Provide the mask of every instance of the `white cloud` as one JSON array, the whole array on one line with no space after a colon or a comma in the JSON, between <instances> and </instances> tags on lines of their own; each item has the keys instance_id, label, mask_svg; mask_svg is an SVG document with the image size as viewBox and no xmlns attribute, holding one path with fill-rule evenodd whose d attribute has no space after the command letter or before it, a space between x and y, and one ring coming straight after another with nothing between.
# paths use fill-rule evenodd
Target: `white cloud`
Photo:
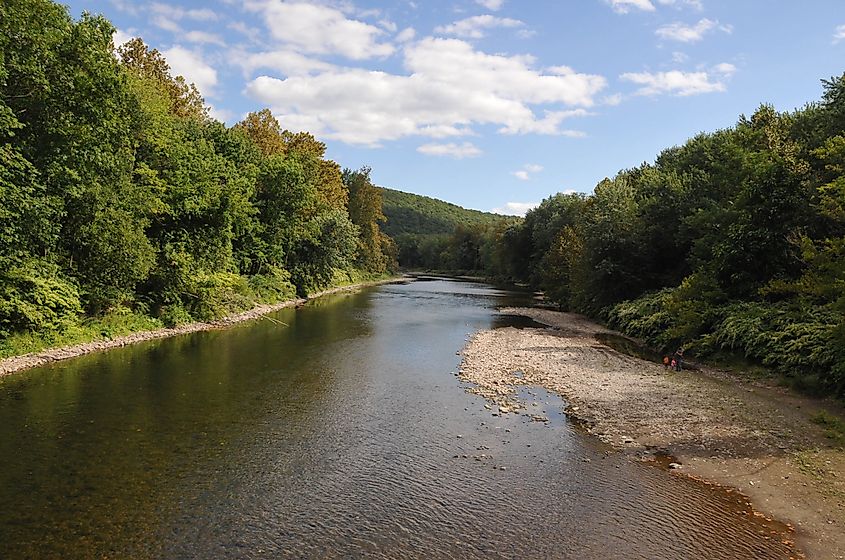
<instances>
[{"instance_id":1,"label":"white cloud","mask_svg":"<svg viewBox=\"0 0 845 560\"><path fill-rule=\"evenodd\" d=\"M182 29L180 25L174 20L166 16L162 15L157 15L152 18L153 24L160 28L173 33L180 33Z\"/></svg>"},{"instance_id":2,"label":"white cloud","mask_svg":"<svg viewBox=\"0 0 845 560\"><path fill-rule=\"evenodd\" d=\"M187 9L158 2L153 2L149 9L155 14L174 20L190 19L198 21L216 21L219 17L213 10L207 9Z\"/></svg>"},{"instance_id":3,"label":"white cloud","mask_svg":"<svg viewBox=\"0 0 845 560\"><path fill-rule=\"evenodd\" d=\"M407 27L397 34L395 38L398 43L405 43L415 38L416 32L413 28Z\"/></svg>"},{"instance_id":4,"label":"white cloud","mask_svg":"<svg viewBox=\"0 0 845 560\"><path fill-rule=\"evenodd\" d=\"M543 166L536 164L526 164L519 170L510 173L514 176L519 180L526 181L530 180L532 176L540 172L544 169Z\"/></svg>"},{"instance_id":5,"label":"white cloud","mask_svg":"<svg viewBox=\"0 0 845 560\"><path fill-rule=\"evenodd\" d=\"M390 20L383 19L378 22L381 27L390 32L394 33L399 29L396 23Z\"/></svg>"},{"instance_id":6,"label":"white cloud","mask_svg":"<svg viewBox=\"0 0 845 560\"><path fill-rule=\"evenodd\" d=\"M162 52L174 74L183 76L187 82L195 84L203 96L214 97L218 78L216 70L205 62L199 53L178 45Z\"/></svg>"},{"instance_id":7,"label":"white cloud","mask_svg":"<svg viewBox=\"0 0 845 560\"><path fill-rule=\"evenodd\" d=\"M115 48L120 46L124 44L130 40L134 38L134 36L131 29L128 33L116 28L113 34L112 39L113 44Z\"/></svg>"},{"instance_id":8,"label":"white cloud","mask_svg":"<svg viewBox=\"0 0 845 560\"><path fill-rule=\"evenodd\" d=\"M475 0L477 4L482 6L490 10L494 11L498 11L504 5L504 0Z\"/></svg>"},{"instance_id":9,"label":"white cloud","mask_svg":"<svg viewBox=\"0 0 845 560\"><path fill-rule=\"evenodd\" d=\"M576 110L556 111L545 111L543 118L530 121L522 122L502 127L499 132L505 134L526 134L530 133L548 135L561 135L573 137L581 137L586 135L583 132L571 130L561 130L559 126L563 120L572 117L577 117L586 116L592 114L582 109L574 109Z\"/></svg>"},{"instance_id":10,"label":"white cloud","mask_svg":"<svg viewBox=\"0 0 845 560\"><path fill-rule=\"evenodd\" d=\"M539 206L540 202L507 202L504 206L492 209L491 212L499 214L519 216L524 216L529 211Z\"/></svg>"},{"instance_id":11,"label":"white cloud","mask_svg":"<svg viewBox=\"0 0 845 560\"><path fill-rule=\"evenodd\" d=\"M844 39L845 39L845 24L836 27L833 38L833 43L835 44Z\"/></svg>"},{"instance_id":12,"label":"white cloud","mask_svg":"<svg viewBox=\"0 0 845 560\"><path fill-rule=\"evenodd\" d=\"M220 46L225 46L225 42L218 35L202 31L191 31L184 34L183 37L187 42L202 44L214 44Z\"/></svg>"},{"instance_id":13,"label":"white cloud","mask_svg":"<svg viewBox=\"0 0 845 560\"><path fill-rule=\"evenodd\" d=\"M699 0L657 0L659 4L664 5L674 5L680 7L681 5L685 5L690 7L698 11L703 11L703 3Z\"/></svg>"},{"instance_id":14,"label":"white cloud","mask_svg":"<svg viewBox=\"0 0 845 560\"><path fill-rule=\"evenodd\" d=\"M644 11L655 11L656 9L650 0L610 0L610 3L615 12L623 14L627 13L632 9L638 9Z\"/></svg>"},{"instance_id":15,"label":"white cloud","mask_svg":"<svg viewBox=\"0 0 845 560\"><path fill-rule=\"evenodd\" d=\"M343 11L329 6L302 2L279 2L272 0L244 0L247 9L261 13L272 37L298 50L314 54L339 54L351 59L358 60L387 56L393 53L395 49L391 44L377 42L386 33L382 29L364 22L347 18Z\"/></svg>"},{"instance_id":16,"label":"white cloud","mask_svg":"<svg viewBox=\"0 0 845 560\"><path fill-rule=\"evenodd\" d=\"M433 156L448 157L456 159L461 159L480 156L482 152L479 148L469 142L465 142L461 144L451 143L440 144L436 143L430 143L419 146L416 151L424 154Z\"/></svg>"},{"instance_id":17,"label":"white cloud","mask_svg":"<svg viewBox=\"0 0 845 560\"><path fill-rule=\"evenodd\" d=\"M248 83L246 91L252 98L270 107L287 129L294 130L296 125L323 137L353 144L376 145L380 142L415 135L438 137L470 133L475 125L498 125L500 132L582 135L575 131L561 131L558 127L565 118L586 115L585 108L595 104L594 98L607 84L602 76L579 73L564 67L544 72L534 68L534 59L529 56L493 55L474 50L470 44L456 39L426 38L404 47L404 63L409 75L399 75L353 68L337 68L321 70L315 76L289 76L286 80L262 75ZM543 116L536 115L531 105L545 105Z\"/></svg>"},{"instance_id":18,"label":"white cloud","mask_svg":"<svg viewBox=\"0 0 845 560\"><path fill-rule=\"evenodd\" d=\"M120 11L127 13L131 15L137 15L138 11L137 6L135 6L131 0L110 0L110 2L114 7Z\"/></svg>"},{"instance_id":19,"label":"white cloud","mask_svg":"<svg viewBox=\"0 0 845 560\"><path fill-rule=\"evenodd\" d=\"M675 63L680 64L685 62L689 59L688 55L684 53L679 51L672 52L672 61Z\"/></svg>"},{"instance_id":20,"label":"white cloud","mask_svg":"<svg viewBox=\"0 0 845 560\"><path fill-rule=\"evenodd\" d=\"M253 53L248 53L241 51L233 51L231 59L234 64L241 67L248 76L258 69L269 69L274 70L286 76L306 75L321 72L327 72L336 69L334 65L317 59L308 57L290 50L277 50Z\"/></svg>"},{"instance_id":21,"label":"white cloud","mask_svg":"<svg viewBox=\"0 0 845 560\"><path fill-rule=\"evenodd\" d=\"M622 94L617 93L610 95L606 96L601 100L602 104L610 106L617 106L622 102L623 98Z\"/></svg>"},{"instance_id":22,"label":"white cloud","mask_svg":"<svg viewBox=\"0 0 845 560\"><path fill-rule=\"evenodd\" d=\"M236 31L249 37L258 34L257 30L248 26L248 25L243 22L238 21L236 22L232 22L227 25L228 28Z\"/></svg>"},{"instance_id":23,"label":"white cloud","mask_svg":"<svg viewBox=\"0 0 845 560\"><path fill-rule=\"evenodd\" d=\"M655 31L656 35L663 39L689 43L700 41L704 35L718 26L718 21L703 18L694 25L689 26L679 22L672 23L662 26ZM727 27L723 26L721 28L724 32L729 32Z\"/></svg>"},{"instance_id":24,"label":"white cloud","mask_svg":"<svg viewBox=\"0 0 845 560\"><path fill-rule=\"evenodd\" d=\"M726 91L724 82L712 81L707 72L692 72L671 71L652 73L647 72L639 73L625 73L619 77L624 80L643 86L635 92L639 95L652 96L662 94L672 94L680 96L686 96L714 92Z\"/></svg>"},{"instance_id":25,"label":"white cloud","mask_svg":"<svg viewBox=\"0 0 845 560\"><path fill-rule=\"evenodd\" d=\"M502 18L486 14L472 17L457 21L452 24L435 28L435 33L450 35L466 38L483 38L486 30L497 28L512 28L521 27L525 25L522 21L509 18Z\"/></svg>"},{"instance_id":26,"label":"white cloud","mask_svg":"<svg viewBox=\"0 0 845 560\"><path fill-rule=\"evenodd\" d=\"M737 70L736 66L732 64L728 63L721 63L713 66L713 71L718 74L728 77L732 76Z\"/></svg>"}]
</instances>

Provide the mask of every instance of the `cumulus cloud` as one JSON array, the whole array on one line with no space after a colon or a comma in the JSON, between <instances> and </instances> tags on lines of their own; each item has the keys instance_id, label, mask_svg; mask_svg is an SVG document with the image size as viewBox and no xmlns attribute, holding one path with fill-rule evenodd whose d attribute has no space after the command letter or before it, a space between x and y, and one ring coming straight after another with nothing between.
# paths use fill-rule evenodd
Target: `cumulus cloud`
<instances>
[{"instance_id":1,"label":"cumulus cloud","mask_svg":"<svg viewBox=\"0 0 845 560\"><path fill-rule=\"evenodd\" d=\"M218 17L217 13L212 10L206 8L202 9L186 9L168 4L158 2L154 2L149 7L152 23L160 28L173 33L180 33L182 28L179 22L185 19L204 22L216 21ZM201 32L192 32L195 33L203 33Z\"/></svg>"},{"instance_id":2,"label":"cumulus cloud","mask_svg":"<svg viewBox=\"0 0 845 560\"><path fill-rule=\"evenodd\" d=\"M658 3L664 5L673 5L679 7L684 6L688 6L698 11L703 11L703 3L699 0L658 0Z\"/></svg>"},{"instance_id":3,"label":"cumulus cloud","mask_svg":"<svg viewBox=\"0 0 845 560\"><path fill-rule=\"evenodd\" d=\"M132 29L126 32L116 28L112 36L112 42L115 47L119 47L133 38Z\"/></svg>"},{"instance_id":4,"label":"cumulus cloud","mask_svg":"<svg viewBox=\"0 0 845 560\"><path fill-rule=\"evenodd\" d=\"M495 28L517 28L526 25L522 21L510 18L502 18L487 14L471 17L460 20L448 25L435 28L435 33L450 35L465 38L474 38L476 39L484 37L486 31Z\"/></svg>"},{"instance_id":5,"label":"cumulus cloud","mask_svg":"<svg viewBox=\"0 0 845 560\"><path fill-rule=\"evenodd\" d=\"M331 71L335 69L334 65L315 58L308 57L291 50L275 50L252 53L248 53L241 51L233 51L231 58L232 62L243 69L246 75L251 76L256 70L265 69L274 70L285 76L309 75L314 73Z\"/></svg>"},{"instance_id":6,"label":"cumulus cloud","mask_svg":"<svg viewBox=\"0 0 845 560\"><path fill-rule=\"evenodd\" d=\"M450 157L456 159L461 159L481 156L482 152L479 148L469 142L465 142L461 144L451 143L430 143L422 145L417 148L418 152L427 155L445 157Z\"/></svg>"},{"instance_id":7,"label":"cumulus cloud","mask_svg":"<svg viewBox=\"0 0 845 560\"><path fill-rule=\"evenodd\" d=\"M201 54L178 45L162 52L174 74L183 76L187 82L195 84L203 96L213 97L218 80L217 71L203 60Z\"/></svg>"},{"instance_id":8,"label":"cumulus cloud","mask_svg":"<svg viewBox=\"0 0 845 560\"><path fill-rule=\"evenodd\" d=\"M400 75L355 68L338 68L322 71L312 76L289 76L286 80L262 75L247 84L247 95L271 108L286 128L310 131L323 137L353 144L376 145L381 142L413 135L440 137L470 133L474 125L498 125L500 132L516 134L533 133L580 135L574 131L562 131L558 127L565 118L586 115L585 108L595 105L594 97L607 86L603 76L578 73L565 67L542 71L534 67L534 59L529 56L492 55L476 50L468 43L455 39L427 38L404 47L404 65L410 74ZM545 105L543 114L538 117L531 105Z\"/></svg>"},{"instance_id":9,"label":"cumulus cloud","mask_svg":"<svg viewBox=\"0 0 845 560\"><path fill-rule=\"evenodd\" d=\"M606 96L601 100L602 104L610 106L617 106L622 102L623 98L622 94L617 93Z\"/></svg>"},{"instance_id":10,"label":"cumulus cloud","mask_svg":"<svg viewBox=\"0 0 845 560\"><path fill-rule=\"evenodd\" d=\"M504 206L492 209L491 212L505 215L524 216L529 211L539 206L540 202L507 202Z\"/></svg>"},{"instance_id":11,"label":"cumulus cloud","mask_svg":"<svg viewBox=\"0 0 845 560\"><path fill-rule=\"evenodd\" d=\"M619 76L622 80L631 82L642 86L634 93L638 95L653 96L663 94L669 94L681 96L687 96L713 92L725 91L726 87L722 81L712 81L711 76L706 72L692 72L670 71L653 73L648 72L638 73L626 73Z\"/></svg>"},{"instance_id":12,"label":"cumulus cloud","mask_svg":"<svg viewBox=\"0 0 845 560\"><path fill-rule=\"evenodd\" d=\"M736 73L737 69L735 65L728 63L721 63L713 66L713 71L726 77L729 77Z\"/></svg>"},{"instance_id":13,"label":"cumulus cloud","mask_svg":"<svg viewBox=\"0 0 845 560\"><path fill-rule=\"evenodd\" d=\"M629 12L633 9L636 9L644 11L655 11L656 9L650 0L610 0L610 3L613 9L618 13L624 14Z\"/></svg>"},{"instance_id":14,"label":"cumulus cloud","mask_svg":"<svg viewBox=\"0 0 845 560\"><path fill-rule=\"evenodd\" d=\"M184 34L183 37L188 42L200 44L214 44L220 46L225 46L225 43L219 35L202 31L191 31Z\"/></svg>"},{"instance_id":15,"label":"cumulus cloud","mask_svg":"<svg viewBox=\"0 0 845 560\"><path fill-rule=\"evenodd\" d=\"M654 3L650 0L605 0L610 3L615 12L624 14L633 10L650 11L648 12L657 11ZM656 0L657 4L664 6L674 6L678 8L685 6L690 7L698 11L703 11L703 6L701 0Z\"/></svg>"},{"instance_id":16,"label":"cumulus cloud","mask_svg":"<svg viewBox=\"0 0 845 560\"><path fill-rule=\"evenodd\" d=\"M689 26L682 23L676 22L659 27L655 32L656 35L664 39L685 42L694 42L702 39L705 33L715 27L715 22L705 18L701 20L693 26Z\"/></svg>"},{"instance_id":17,"label":"cumulus cloud","mask_svg":"<svg viewBox=\"0 0 845 560\"><path fill-rule=\"evenodd\" d=\"M261 14L273 38L300 51L313 54L338 54L354 60L361 60L391 55L395 49L391 44L378 41L386 32L378 27L358 20L347 18L344 12L331 6L301 2L279 2L272 0L245 0L245 8Z\"/></svg>"},{"instance_id":18,"label":"cumulus cloud","mask_svg":"<svg viewBox=\"0 0 845 560\"><path fill-rule=\"evenodd\" d=\"M693 25L688 25L678 22L665 25L658 28L654 33L659 37L663 39L688 43L698 42L703 39L704 35L718 27L725 32L730 32L732 28L729 26L723 26L719 27L718 21L703 18Z\"/></svg>"},{"instance_id":19,"label":"cumulus cloud","mask_svg":"<svg viewBox=\"0 0 845 560\"><path fill-rule=\"evenodd\" d=\"M490 10L494 11L498 11L504 5L504 0L475 0L477 4L482 6Z\"/></svg>"},{"instance_id":20,"label":"cumulus cloud","mask_svg":"<svg viewBox=\"0 0 845 560\"><path fill-rule=\"evenodd\" d=\"M219 17L213 10L207 9L188 9L157 2L153 2L149 9L155 14L167 17L174 20L190 19L197 21L216 21Z\"/></svg>"},{"instance_id":21,"label":"cumulus cloud","mask_svg":"<svg viewBox=\"0 0 845 560\"><path fill-rule=\"evenodd\" d=\"M833 38L833 43L835 44L839 42L845 38L845 24L836 27Z\"/></svg>"},{"instance_id":22,"label":"cumulus cloud","mask_svg":"<svg viewBox=\"0 0 845 560\"><path fill-rule=\"evenodd\" d=\"M545 111L543 118L508 125L499 129L499 132L505 134L527 134L529 133L547 135L560 135L572 137L582 137L586 135L583 132L574 130L563 130L559 127L563 120L572 117L580 117L592 114L583 109L574 109L576 110L556 111Z\"/></svg>"},{"instance_id":23,"label":"cumulus cloud","mask_svg":"<svg viewBox=\"0 0 845 560\"><path fill-rule=\"evenodd\" d=\"M410 41L414 39L416 35L416 31L411 27L407 27L397 34L395 38L398 43L404 43Z\"/></svg>"},{"instance_id":24,"label":"cumulus cloud","mask_svg":"<svg viewBox=\"0 0 845 560\"><path fill-rule=\"evenodd\" d=\"M532 176L540 172L544 169L543 166L536 164L525 164L521 169L513 172L511 174L522 181L526 181L530 180Z\"/></svg>"}]
</instances>

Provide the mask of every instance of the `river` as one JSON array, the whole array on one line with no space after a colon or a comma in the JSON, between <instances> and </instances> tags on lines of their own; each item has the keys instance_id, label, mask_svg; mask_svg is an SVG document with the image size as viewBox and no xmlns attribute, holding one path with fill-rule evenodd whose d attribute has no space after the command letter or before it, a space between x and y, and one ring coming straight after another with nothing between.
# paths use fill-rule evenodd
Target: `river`
<instances>
[{"instance_id":1,"label":"river","mask_svg":"<svg viewBox=\"0 0 845 560\"><path fill-rule=\"evenodd\" d=\"M455 377L465 339L476 330L525 323L496 313L497 306L527 304L526 294L504 292L482 284L433 279L328 296L233 328L191 334L90 355L19 373L0 380L0 558L197 558L711 558L789 558L789 550L731 494L630 459L585 436L561 414L561 399L527 387L522 394L551 418L547 425L516 415L496 416Z\"/></svg>"}]
</instances>

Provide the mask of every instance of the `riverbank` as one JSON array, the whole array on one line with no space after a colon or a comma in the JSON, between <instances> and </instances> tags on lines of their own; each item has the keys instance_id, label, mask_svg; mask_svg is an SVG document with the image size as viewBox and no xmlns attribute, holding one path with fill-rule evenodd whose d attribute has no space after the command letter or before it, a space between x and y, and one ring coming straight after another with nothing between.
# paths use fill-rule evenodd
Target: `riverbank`
<instances>
[{"instance_id":1,"label":"riverbank","mask_svg":"<svg viewBox=\"0 0 845 560\"><path fill-rule=\"evenodd\" d=\"M672 457L674 475L696 477L737 489L750 498L756 509L793 525L800 548L812 559L845 559L845 452L828 438L823 427L813 421L823 414L837 414L835 407L773 387L742 381L726 372L707 368L694 372L672 372L657 364L619 353L599 341L595 336L612 332L578 315L539 309L502 309L502 313L524 315L553 328L545 329L500 329L476 333L464 350L460 376L476 386L469 390L494 402L502 414L519 413L543 421L530 404L517 401L516 388L521 385L537 385L560 394L570 402L566 413L580 421L586 430L616 448L650 461L667 454Z\"/></svg>"},{"instance_id":2,"label":"riverbank","mask_svg":"<svg viewBox=\"0 0 845 560\"><path fill-rule=\"evenodd\" d=\"M208 322L196 322L178 326L137 332L112 338L50 348L39 351L11 357L0 360L0 377L38 366L91 353L129 345L141 342L207 330L223 328L239 323L259 318L270 313L289 307L302 305L313 299L336 293L355 290L376 285L406 281L406 277L394 277L386 279L334 287L312 294L305 298L299 298L268 305L259 305L249 310Z\"/></svg>"}]
</instances>

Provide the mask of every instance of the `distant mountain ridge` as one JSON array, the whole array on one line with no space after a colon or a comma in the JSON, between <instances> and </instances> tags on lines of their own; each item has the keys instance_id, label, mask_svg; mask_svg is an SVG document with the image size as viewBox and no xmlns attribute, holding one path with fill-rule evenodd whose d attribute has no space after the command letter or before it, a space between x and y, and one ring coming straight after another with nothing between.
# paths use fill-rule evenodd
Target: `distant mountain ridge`
<instances>
[{"instance_id":1,"label":"distant mountain ridge","mask_svg":"<svg viewBox=\"0 0 845 560\"><path fill-rule=\"evenodd\" d=\"M426 196L418 195L387 188L379 187L383 197L383 212L387 218L387 222L380 225L383 232L394 238L407 234L423 235L452 234L458 225L466 226L491 224L508 218L502 215L463 208L457 205Z\"/></svg>"}]
</instances>

